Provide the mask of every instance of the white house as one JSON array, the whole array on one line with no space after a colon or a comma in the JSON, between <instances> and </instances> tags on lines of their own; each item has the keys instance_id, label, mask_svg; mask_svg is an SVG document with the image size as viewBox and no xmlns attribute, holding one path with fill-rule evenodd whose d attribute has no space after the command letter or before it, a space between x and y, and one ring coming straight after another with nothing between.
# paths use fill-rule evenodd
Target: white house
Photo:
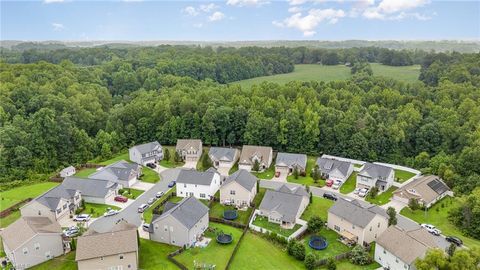
<instances>
[{"instance_id":1,"label":"white house","mask_svg":"<svg viewBox=\"0 0 480 270\"><path fill-rule=\"evenodd\" d=\"M221 179L220 175L213 167L204 172L200 172L192 169L190 170L182 170L179 174L176 182L177 196L182 197L187 197L192 196L198 199L210 200L215 194L219 189L221 185Z\"/></svg>"},{"instance_id":2,"label":"white house","mask_svg":"<svg viewBox=\"0 0 480 270\"><path fill-rule=\"evenodd\" d=\"M357 175L357 180L356 187L359 188L365 188L363 187L371 188L375 186L379 188L379 192L385 191L393 185L394 179L394 174L395 174L394 170L390 167L372 163L365 163L360 170Z\"/></svg>"},{"instance_id":3,"label":"white house","mask_svg":"<svg viewBox=\"0 0 480 270\"><path fill-rule=\"evenodd\" d=\"M163 151L162 147L158 141L153 141L155 142L151 142L134 146L129 149L129 159L134 162L141 165L145 165L149 163L155 163L163 159Z\"/></svg>"},{"instance_id":4,"label":"white house","mask_svg":"<svg viewBox=\"0 0 480 270\"><path fill-rule=\"evenodd\" d=\"M60 177L66 177L74 175L76 172L76 171L75 167L71 166L65 168L60 171Z\"/></svg>"}]
</instances>

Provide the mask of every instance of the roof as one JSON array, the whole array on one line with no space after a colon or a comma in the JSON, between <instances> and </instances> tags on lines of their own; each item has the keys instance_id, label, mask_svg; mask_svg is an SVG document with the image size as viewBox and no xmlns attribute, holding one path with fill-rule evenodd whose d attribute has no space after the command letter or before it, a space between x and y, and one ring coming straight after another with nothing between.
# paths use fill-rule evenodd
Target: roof
<instances>
[{"instance_id":1,"label":"roof","mask_svg":"<svg viewBox=\"0 0 480 270\"><path fill-rule=\"evenodd\" d=\"M276 190L267 190L261 203L259 208L264 210L271 211L275 211L282 215L282 220L289 222L294 222L300 208L303 198L309 195L304 188L300 186L293 189L291 189L285 185L283 185Z\"/></svg>"},{"instance_id":2,"label":"roof","mask_svg":"<svg viewBox=\"0 0 480 270\"><path fill-rule=\"evenodd\" d=\"M316 162L316 165L318 165L320 170L321 171L328 174L336 169L345 176L347 176L350 166L353 166L350 162L327 158L318 158Z\"/></svg>"},{"instance_id":3,"label":"roof","mask_svg":"<svg viewBox=\"0 0 480 270\"><path fill-rule=\"evenodd\" d=\"M199 150L202 148L202 141L198 139L178 139L177 142L176 146L176 150L193 149L198 151Z\"/></svg>"},{"instance_id":4,"label":"roof","mask_svg":"<svg viewBox=\"0 0 480 270\"><path fill-rule=\"evenodd\" d=\"M342 198L337 200L333 206L329 208L328 212L333 214L349 222L354 225L359 227L364 228L372 221L374 217L378 215L382 216L384 215L379 214L370 207L363 207L358 201L354 200L350 201Z\"/></svg>"},{"instance_id":5,"label":"roof","mask_svg":"<svg viewBox=\"0 0 480 270\"><path fill-rule=\"evenodd\" d=\"M359 174L363 175L366 173L371 177L375 179L377 178L381 178L386 179L390 174L393 170L391 167L388 167L383 165L371 163L369 163L368 162L363 165L361 170L360 170Z\"/></svg>"},{"instance_id":6,"label":"roof","mask_svg":"<svg viewBox=\"0 0 480 270\"><path fill-rule=\"evenodd\" d=\"M130 180L132 175L136 175L138 171L140 166L138 164L130 163L124 160L121 160L117 162L109 165L90 175L88 178L108 180L113 181L126 180Z\"/></svg>"},{"instance_id":7,"label":"roof","mask_svg":"<svg viewBox=\"0 0 480 270\"><path fill-rule=\"evenodd\" d=\"M100 179L85 178L71 177L66 177L62 183L62 185L68 188L73 189L79 190L81 192L82 196L86 196L103 198L112 190L117 189L118 185L117 183L111 181Z\"/></svg>"},{"instance_id":8,"label":"roof","mask_svg":"<svg viewBox=\"0 0 480 270\"><path fill-rule=\"evenodd\" d=\"M2 231L0 235L10 249L14 250L21 246L37 234L40 233L44 234L47 233L55 234L60 236L62 234L62 230L60 226L57 222L53 221L46 217L20 217L20 218Z\"/></svg>"},{"instance_id":9,"label":"roof","mask_svg":"<svg viewBox=\"0 0 480 270\"><path fill-rule=\"evenodd\" d=\"M181 223L188 229L193 228L200 220L203 217L207 214L209 210L207 206L206 206L194 197L187 197L176 203L171 203L165 207L164 212L159 216L152 220L152 223L157 222L164 218L168 216L172 216Z\"/></svg>"},{"instance_id":10,"label":"roof","mask_svg":"<svg viewBox=\"0 0 480 270\"><path fill-rule=\"evenodd\" d=\"M235 160L238 150L234 148L213 147L211 147L209 151L209 157L213 160L218 160L231 162Z\"/></svg>"},{"instance_id":11,"label":"roof","mask_svg":"<svg viewBox=\"0 0 480 270\"><path fill-rule=\"evenodd\" d=\"M213 180L216 173L217 173L215 169L211 168L204 172L200 172L193 169L189 170L182 170L179 174L176 182L179 183L189 184L206 185L210 186Z\"/></svg>"},{"instance_id":12,"label":"roof","mask_svg":"<svg viewBox=\"0 0 480 270\"><path fill-rule=\"evenodd\" d=\"M391 226L376 239L377 245L382 245L382 247L407 264L412 264L418 257L423 257L429 248L438 247L433 237L425 229L421 228L410 231L405 231L396 226Z\"/></svg>"},{"instance_id":13,"label":"roof","mask_svg":"<svg viewBox=\"0 0 480 270\"><path fill-rule=\"evenodd\" d=\"M304 154L284 153L278 153L276 159L276 166L286 166L290 167L294 166L298 166L304 169L306 168L307 158L308 157Z\"/></svg>"},{"instance_id":14,"label":"roof","mask_svg":"<svg viewBox=\"0 0 480 270\"><path fill-rule=\"evenodd\" d=\"M154 141L152 142L133 146L132 149L135 149L142 154L148 153L158 149L162 147L158 141Z\"/></svg>"},{"instance_id":15,"label":"roof","mask_svg":"<svg viewBox=\"0 0 480 270\"><path fill-rule=\"evenodd\" d=\"M122 254L130 252L138 252L137 226L129 224L124 221L121 221L113 227L110 232L101 233L91 230L87 231L83 236L77 238L76 261L84 260L118 254Z\"/></svg>"},{"instance_id":16,"label":"roof","mask_svg":"<svg viewBox=\"0 0 480 270\"><path fill-rule=\"evenodd\" d=\"M242 148L241 157L240 155L239 163L246 164L251 164L253 165L252 157L254 156L258 156L263 161L269 160L272 152L273 151L271 147L260 146L244 145Z\"/></svg>"},{"instance_id":17,"label":"roof","mask_svg":"<svg viewBox=\"0 0 480 270\"><path fill-rule=\"evenodd\" d=\"M232 182L236 182L250 192L254 186L255 187L257 182L257 178L249 172L243 169L241 169L232 174L232 175L228 176L223 185L224 186Z\"/></svg>"},{"instance_id":18,"label":"roof","mask_svg":"<svg viewBox=\"0 0 480 270\"><path fill-rule=\"evenodd\" d=\"M424 176L419 178L415 179L404 186L395 191L394 195L400 196L408 199L412 198L417 199L421 199L427 204L429 204L435 200L444 193L450 190L446 184L438 176L432 175Z\"/></svg>"},{"instance_id":19,"label":"roof","mask_svg":"<svg viewBox=\"0 0 480 270\"><path fill-rule=\"evenodd\" d=\"M74 197L77 191L76 189L72 189L64 186L61 184L49 190L35 199L35 201L36 201L44 205L53 211L56 210L59 203L61 199L70 200Z\"/></svg>"}]
</instances>

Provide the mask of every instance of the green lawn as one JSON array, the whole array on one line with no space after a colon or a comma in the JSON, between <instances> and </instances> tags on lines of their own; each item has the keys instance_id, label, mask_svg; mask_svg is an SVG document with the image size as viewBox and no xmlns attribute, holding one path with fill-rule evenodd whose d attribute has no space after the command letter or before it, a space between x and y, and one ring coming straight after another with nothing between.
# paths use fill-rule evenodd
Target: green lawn
<instances>
[{"instance_id":1,"label":"green lawn","mask_svg":"<svg viewBox=\"0 0 480 270\"><path fill-rule=\"evenodd\" d=\"M162 146L164 153L167 148L170 154L170 158L169 160L165 159L161 160L159 163L162 167L171 168L180 167L184 165L184 162L177 162L179 163L174 162L174 158L176 150L175 151L175 146Z\"/></svg>"},{"instance_id":2,"label":"green lawn","mask_svg":"<svg viewBox=\"0 0 480 270\"><path fill-rule=\"evenodd\" d=\"M381 267L381 265L374 261L374 262L370 264L365 266L361 266L353 264L348 260L344 260L337 262L336 266L337 266L336 270L373 270L377 269ZM320 268L323 269L327 269L325 268Z\"/></svg>"},{"instance_id":3,"label":"green lawn","mask_svg":"<svg viewBox=\"0 0 480 270\"><path fill-rule=\"evenodd\" d=\"M41 183L33 184L14 188L6 191L0 192L0 212L11 206L24 200L28 198L34 198L40 195L50 189L58 185L60 183L48 182L43 182Z\"/></svg>"},{"instance_id":4,"label":"green lawn","mask_svg":"<svg viewBox=\"0 0 480 270\"><path fill-rule=\"evenodd\" d=\"M305 269L303 263L288 255L285 250L283 250L271 242L257 235L248 231L244 237L229 269L234 270L263 269L287 269L291 270L300 269Z\"/></svg>"},{"instance_id":5,"label":"green lawn","mask_svg":"<svg viewBox=\"0 0 480 270\"><path fill-rule=\"evenodd\" d=\"M322 187L325 185L325 181L321 179L316 183L315 184L313 179L310 174L313 169L315 165L316 159L316 157L312 156L308 156L307 158L306 175L305 177L299 176L297 180L293 175L293 174L288 176L286 181L290 182L304 185Z\"/></svg>"},{"instance_id":6,"label":"green lawn","mask_svg":"<svg viewBox=\"0 0 480 270\"><path fill-rule=\"evenodd\" d=\"M328 244L327 248L323 250L316 250L309 247L309 241L311 235L306 235L303 239L306 249L307 253L313 252L317 255L319 259L329 258L349 251L351 248L337 240L339 236L334 230L326 229L328 228L323 228L320 232L316 234L323 237L327 240Z\"/></svg>"},{"instance_id":7,"label":"green lawn","mask_svg":"<svg viewBox=\"0 0 480 270\"><path fill-rule=\"evenodd\" d=\"M77 264L75 260L75 252L71 252L67 254L50 260L38 265L31 268L29 269L36 270L54 270L52 269L59 270L74 270L78 269Z\"/></svg>"},{"instance_id":8,"label":"green lawn","mask_svg":"<svg viewBox=\"0 0 480 270\"><path fill-rule=\"evenodd\" d=\"M396 169L394 170L395 174L395 181L402 183L414 176L416 175L413 173L401 170Z\"/></svg>"},{"instance_id":9,"label":"green lawn","mask_svg":"<svg viewBox=\"0 0 480 270\"><path fill-rule=\"evenodd\" d=\"M356 180L357 172L354 171L347 180L340 188L340 192L343 194L347 194L352 192L355 190L356 186Z\"/></svg>"},{"instance_id":10,"label":"green lawn","mask_svg":"<svg viewBox=\"0 0 480 270\"><path fill-rule=\"evenodd\" d=\"M82 169L76 172L77 173L73 176L84 178L88 178L88 176L92 174L98 170L95 168L85 168L83 169Z\"/></svg>"},{"instance_id":11,"label":"green lawn","mask_svg":"<svg viewBox=\"0 0 480 270\"><path fill-rule=\"evenodd\" d=\"M306 221L307 221L313 216L319 216L322 220L326 222L327 220L328 214L328 210L334 203L334 201L326 199L319 197L313 196L312 199L312 203L308 206L300 218Z\"/></svg>"},{"instance_id":12,"label":"green lawn","mask_svg":"<svg viewBox=\"0 0 480 270\"><path fill-rule=\"evenodd\" d=\"M209 212L210 217L223 218L223 212L226 210L231 210L236 209L232 206L227 206L223 205L218 202L213 202L211 206ZM238 210L237 212L238 214L238 218L233 222L236 222L244 224L248 224L250 214L251 214L252 210L253 209L249 207L247 211L242 211Z\"/></svg>"},{"instance_id":13,"label":"green lawn","mask_svg":"<svg viewBox=\"0 0 480 270\"><path fill-rule=\"evenodd\" d=\"M455 236L463 240L464 244L469 247L480 247L480 240L464 236L463 236L461 231L453 224L448 220L448 212L453 208L458 205L458 201L455 199L450 197L446 197L428 209L426 215L424 210L419 210L413 211L406 207L401 210L400 214L409 218L419 223L426 223L433 224L441 230L444 235L450 235Z\"/></svg>"},{"instance_id":14,"label":"green lawn","mask_svg":"<svg viewBox=\"0 0 480 270\"><path fill-rule=\"evenodd\" d=\"M252 224L266 229L272 232L274 232L280 235L287 237L289 236L296 231L302 226L298 224L295 224L294 228L290 229L285 229L281 228L279 224L269 222L267 217L265 217L257 215L254 220Z\"/></svg>"},{"instance_id":15,"label":"green lawn","mask_svg":"<svg viewBox=\"0 0 480 270\"><path fill-rule=\"evenodd\" d=\"M143 217L146 223L150 223L152 219L153 213L153 209L163 201L166 200L167 196L172 192L176 190L176 188L174 187L168 191L159 199L143 213ZM169 200L172 201L178 201L182 199L181 197L173 197Z\"/></svg>"},{"instance_id":16,"label":"green lawn","mask_svg":"<svg viewBox=\"0 0 480 270\"><path fill-rule=\"evenodd\" d=\"M229 171L229 175L233 174L234 172L238 171L239 167L238 166L238 161L236 162L235 163Z\"/></svg>"},{"instance_id":17,"label":"green lawn","mask_svg":"<svg viewBox=\"0 0 480 270\"><path fill-rule=\"evenodd\" d=\"M145 182L154 183L158 182L160 179L159 174L155 171L147 167L143 167L142 170L142 177L141 175L140 180Z\"/></svg>"},{"instance_id":18,"label":"green lawn","mask_svg":"<svg viewBox=\"0 0 480 270\"><path fill-rule=\"evenodd\" d=\"M121 195L129 198L130 199L135 199L139 196L144 193L144 192L145 191L136 189L128 188L129 189L124 189L122 190L127 192L121 193Z\"/></svg>"},{"instance_id":19,"label":"green lawn","mask_svg":"<svg viewBox=\"0 0 480 270\"><path fill-rule=\"evenodd\" d=\"M373 71L373 76L381 76L385 77L392 78L402 81L409 82L409 83L418 82L418 78L420 74L420 65L402 66L391 66L383 65L379 63L370 63Z\"/></svg>"},{"instance_id":20,"label":"green lawn","mask_svg":"<svg viewBox=\"0 0 480 270\"><path fill-rule=\"evenodd\" d=\"M272 179L275 173L275 166L273 160L271 166L264 171L262 172L253 172L252 170L252 174L256 176L257 178L262 179Z\"/></svg>"},{"instance_id":21,"label":"green lawn","mask_svg":"<svg viewBox=\"0 0 480 270\"><path fill-rule=\"evenodd\" d=\"M367 195L365 199L367 201L371 203L379 205L383 205L389 202L392 196L393 196L393 192L398 188L396 187L392 186L386 191L385 191L378 195L374 198L373 199L371 198Z\"/></svg>"},{"instance_id":22,"label":"green lawn","mask_svg":"<svg viewBox=\"0 0 480 270\"><path fill-rule=\"evenodd\" d=\"M140 239L139 260L139 269L152 270L176 270L180 269L177 266L167 259L168 254L180 248L178 247L169 245L148 240L144 239Z\"/></svg>"},{"instance_id":23,"label":"green lawn","mask_svg":"<svg viewBox=\"0 0 480 270\"><path fill-rule=\"evenodd\" d=\"M222 224L214 223L210 223L208 228L215 228L218 232L222 231L225 233L233 235L233 242L227 245L220 244L216 242L216 233L208 230L205 232L205 236L212 239L208 246L204 248L191 248L187 250L174 258L190 269L193 269L195 260L198 263L203 263L216 265L216 269L225 269L227 263L236 245L237 244L242 233L241 229L236 228Z\"/></svg>"},{"instance_id":24,"label":"green lawn","mask_svg":"<svg viewBox=\"0 0 480 270\"><path fill-rule=\"evenodd\" d=\"M202 154L196 165L196 170L201 171L205 171L211 167L204 168L202 162L204 156L207 156L209 151L210 147L205 147L204 145L202 152Z\"/></svg>"},{"instance_id":25,"label":"green lawn","mask_svg":"<svg viewBox=\"0 0 480 270\"><path fill-rule=\"evenodd\" d=\"M109 165L118 161L122 160L129 161L130 163L128 150L126 150L118 154L114 157L108 160L103 161L98 163L98 164L103 165Z\"/></svg>"},{"instance_id":26,"label":"green lawn","mask_svg":"<svg viewBox=\"0 0 480 270\"><path fill-rule=\"evenodd\" d=\"M107 208L110 208L114 210L120 210L120 208L115 206L102 204L88 203L86 201L85 205L85 209L81 212L83 213L92 215L92 217L98 217L103 216L103 215L107 210ZM92 211L93 209L93 213Z\"/></svg>"},{"instance_id":27,"label":"green lawn","mask_svg":"<svg viewBox=\"0 0 480 270\"><path fill-rule=\"evenodd\" d=\"M18 219L19 219L21 215L19 210L18 210L11 212L11 214L5 217L1 218L0 219L0 228L4 228L8 226L14 222Z\"/></svg>"}]
</instances>

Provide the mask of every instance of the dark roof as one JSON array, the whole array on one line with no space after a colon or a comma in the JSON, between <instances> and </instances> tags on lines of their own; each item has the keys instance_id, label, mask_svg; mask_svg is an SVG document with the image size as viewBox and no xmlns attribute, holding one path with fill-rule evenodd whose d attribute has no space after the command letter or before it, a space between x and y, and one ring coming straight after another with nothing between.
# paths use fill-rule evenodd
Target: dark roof
<instances>
[{"instance_id":1,"label":"dark roof","mask_svg":"<svg viewBox=\"0 0 480 270\"><path fill-rule=\"evenodd\" d=\"M143 144L133 146L132 148L136 149L142 154L151 152L158 149L159 148L161 148L161 146L159 142L158 141L155 141L151 142Z\"/></svg>"},{"instance_id":2,"label":"dark roof","mask_svg":"<svg viewBox=\"0 0 480 270\"><path fill-rule=\"evenodd\" d=\"M386 166L378 164L370 163L369 164L368 162L363 165L361 171L358 173L363 176L365 172L366 173L371 177L375 179L380 177L383 178L387 178L393 170L391 167Z\"/></svg>"},{"instance_id":3,"label":"dark roof","mask_svg":"<svg viewBox=\"0 0 480 270\"><path fill-rule=\"evenodd\" d=\"M286 153L278 153L276 159L276 166L287 166L289 167L294 166L298 166L304 169L306 168L307 158L308 157L304 154Z\"/></svg>"},{"instance_id":4,"label":"dark roof","mask_svg":"<svg viewBox=\"0 0 480 270\"><path fill-rule=\"evenodd\" d=\"M70 177L66 177L62 183L62 185L70 189L75 189L81 192L82 196L86 196L104 198L108 194L110 190L114 190L117 189L118 185L117 183L111 181L99 179L86 178Z\"/></svg>"},{"instance_id":5,"label":"dark roof","mask_svg":"<svg viewBox=\"0 0 480 270\"><path fill-rule=\"evenodd\" d=\"M46 206L52 210L55 211L61 199L70 200L74 197L77 191L76 189L72 189L64 186L63 185L59 185L49 190L35 199L35 201L36 201Z\"/></svg>"},{"instance_id":6,"label":"dark roof","mask_svg":"<svg viewBox=\"0 0 480 270\"><path fill-rule=\"evenodd\" d=\"M333 214L357 226L364 228L368 225L377 214L377 212L369 208L371 207L363 207L358 201L354 200L350 201L342 198L337 200L333 206L329 208L328 212Z\"/></svg>"},{"instance_id":7,"label":"dark roof","mask_svg":"<svg viewBox=\"0 0 480 270\"><path fill-rule=\"evenodd\" d=\"M211 168L204 172L200 172L193 169L189 170L182 170L179 174L177 179L177 183L193 184L202 185L210 185L213 180L214 177L217 172L213 169Z\"/></svg>"},{"instance_id":8,"label":"dark roof","mask_svg":"<svg viewBox=\"0 0 480 270\"><path fill-rule=\"evenodd\" d=\"M304 188L300 186L293 189L288 188L286 185L282 185L281 187L276 190L267 190L261 203L258 209L264 209L268 211L275 211L279 213L282 217L283 221L291 222L295 222L296 217L300 208L303 198L309 195Z\"/></svg>"},{"instance_id":9,"label":"dark roof","mask_svg":"<svg viewBox=\"0 0 480 270\"><path fill-rule=\"evenodd\" d=\"M227 161L231 162L234 161L236 154L238 150L234 148L213 147L211 147L209 151L209 155L212 160L218 160Z\"/></svg>"},{"instance_id":10,"label":"dark roof","mask_svg":"<svg viewBox=\"0 0 480 270\"><path fill-rule=\"evenodd\" d=\"M226 182L225 180L224 186L234 181L243 186L246 190L251 191L254 186L256 185L257 179L256 177L246 170L240 169L231 175L227 177Z\"/></svg>"},{"instance_id":11,"label":"dark roof","mask_svg":"<svg viewBox=\"0 0 480 270\"><path fill-rule=\"evenodd\" d=\"M349 162L327 158L318 158L316 162L316 165L318 165L321 172L328 173L336 169L345 176L347 176L350 166L354 166Z\"/></svg>"},{"instance_id":12,"label":"dark roof","mask_svg":"<svg viewBox=\"0 0 480 270\"><path fill-rule=\"evenodd\" d=\"M139 168L139 164L130 163L124 160L121 160L117 162L109 165L94 173L89 176L89 178L98 179L108 180L113 181L123 180L123 181L127 180L127 181L131 179L131 176L137 174Z\"/></svg>"},{"instance_id":13,"label":"dark roof","mask_svg":"<svg viewBox=\"0 0 480 270\"><path fill-rule=\"evenodd\" d=\"M159 221L167 216L172 216L181 223L188 229L190 229L196 225L200 220L203 217L207 214L209 210L207 206L206 206L194 197L186 197L176 204L172 203L166 208L162 214L152 221L152 224Z\"/></svg>"}]
</instances>

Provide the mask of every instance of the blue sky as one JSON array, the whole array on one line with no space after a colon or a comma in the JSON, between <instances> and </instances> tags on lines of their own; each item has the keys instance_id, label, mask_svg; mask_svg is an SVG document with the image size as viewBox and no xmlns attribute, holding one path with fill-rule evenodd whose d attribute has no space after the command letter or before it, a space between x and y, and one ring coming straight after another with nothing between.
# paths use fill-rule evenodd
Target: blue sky
<instances>
[{"instance_id":1,"label":"blue sky","mask_svg":"<svg viewBox=\"0 0 480 270\"><path fill-rule=\"evenodd\" d=\"M480 1L388 0L363 0L359 1L339 0L335 1L311 0L268 1L264 0L192 1L79 1L71 0L7 1L1 0L1 39L30 40L203 40L207 41L222 40L335 40L356 39L379 40L393 39L410 40L467 39L480 39Z\"/></svg>"}]
</instances>

